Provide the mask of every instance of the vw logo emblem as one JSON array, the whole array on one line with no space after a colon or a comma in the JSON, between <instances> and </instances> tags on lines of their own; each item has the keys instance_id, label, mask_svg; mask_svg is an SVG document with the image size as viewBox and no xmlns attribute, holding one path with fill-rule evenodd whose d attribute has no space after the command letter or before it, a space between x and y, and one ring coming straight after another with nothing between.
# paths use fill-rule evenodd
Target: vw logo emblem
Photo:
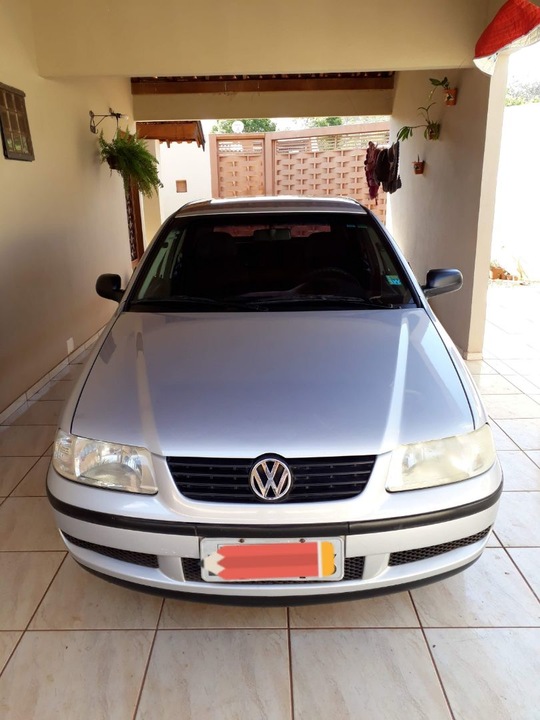
<instances>
[{"instance_id":1,"label":"vw logo emblem","mask_svg":"<svg viewBox=\"0 0 540 720\"><path fill-rule=\"evenodd\" d=\"M258 498L268 501L274 501L283 499L291 489L292 482L292 478L290 470L284 462L274 457L266 457L257 462L252 468L250 476L250 482L251 488Z\"/></svg>"}]
</instances>

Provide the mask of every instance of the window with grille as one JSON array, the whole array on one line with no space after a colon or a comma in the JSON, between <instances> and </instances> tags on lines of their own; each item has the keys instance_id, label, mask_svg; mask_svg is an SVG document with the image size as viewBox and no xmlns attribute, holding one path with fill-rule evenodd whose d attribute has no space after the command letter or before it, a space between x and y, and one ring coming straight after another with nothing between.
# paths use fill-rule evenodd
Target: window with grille
<instances>
[{"instance_id":1,"label":"window with grille","mask_svg":"<svg viewBox=\"0 0 540 720\"><path fill-rule=\"evenodd\" d=\"M15 88L0 83L0 127L5 158L30 161L34 159L34 155L25 104L25 93Z\"/></svg>"}]
</instances>

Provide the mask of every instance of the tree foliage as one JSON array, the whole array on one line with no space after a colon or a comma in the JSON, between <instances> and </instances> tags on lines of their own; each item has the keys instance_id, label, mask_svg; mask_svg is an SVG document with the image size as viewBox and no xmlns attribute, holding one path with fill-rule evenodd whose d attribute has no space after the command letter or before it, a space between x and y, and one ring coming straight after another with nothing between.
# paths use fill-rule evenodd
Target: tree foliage
<instances>
[{"instance_id":1,"label":"tree foliage","mask_svg":"<svg viewBox=\"0 0 540 720\"><path fill-rule=\"evenodd\" d=\"M332 117L319 117L309 118L308 123L308 127L316 128L332 126L339 126L343 124L343 119L340 117L334 116Z\"/></svg>"},{"instance_id":2,"label":"tree foliage","mask_svg":"<svg viewBox=\"0 0 540 720\"><path fill-rule=\"evenodd\" d=\"M267 118L257 118L253 119L240 119L244 126L242 133L274 132L276 129L276 124L271 120ZM233 123L237 120L234 119L228 119L224 120L220 120L213 126L212 131L213 133L226 134L231 134L234 132L232 128Z\"/></svg>"},{"instance_id":3,"label":"tree foliage","mask_svg":"<svg viewBox=\"0 0 540 720\"><path fill-rule=\"evenodd\" d=\"M522 82L516 81L508 85L506 99L506 106L522 105L540 102L540 81L528 82Z\"/></svg>"}]
</instances>

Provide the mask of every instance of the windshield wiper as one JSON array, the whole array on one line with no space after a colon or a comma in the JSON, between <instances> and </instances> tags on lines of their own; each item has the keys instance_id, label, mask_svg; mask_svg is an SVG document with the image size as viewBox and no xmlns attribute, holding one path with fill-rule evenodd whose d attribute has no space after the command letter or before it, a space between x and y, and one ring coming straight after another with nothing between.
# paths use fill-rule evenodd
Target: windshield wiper
<instances>
[{"instance_id":1,"label":"windshield wiper","mask_svg":"<svg viewBox=\"0 0 540 720\"><path fill-rule=\"evenodd\" d=\"M145 306L158 307L162 306L167 308L178 307L189 307L193 309L197 307L203 307L210 310L214 308L219 309L224 309L254 311L259 309L255 307L246 307L246 304L224 299L222 300L205 297L201 297L184 295L174 295L166 297L157 297L143 298L131 301L130 306L140 308Z\"/></svg>"},{"instance_id":2,"label":"windshield wiper","mask_svg":"<svg viewBox=\"0 0 540 720\"><path fill-rule=\"evenodd\" d=\"M302 295L300 296L279 296L271 297L247 303L251 307L255 307L263 309L269 306L281 306L286 307L292 305L312 305L316 307L321 306L339 308L345 306L348 308L373 309L393 309L400 306L383 302L378 298L369 299L349 296L321 295Z\"/></svg>"}]
</instances>

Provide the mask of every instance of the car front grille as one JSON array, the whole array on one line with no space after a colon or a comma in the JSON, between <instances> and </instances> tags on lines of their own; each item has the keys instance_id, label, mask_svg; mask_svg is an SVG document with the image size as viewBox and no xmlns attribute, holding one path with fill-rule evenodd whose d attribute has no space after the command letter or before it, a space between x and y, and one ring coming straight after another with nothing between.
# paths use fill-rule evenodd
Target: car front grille
<instances>
[{"instance_id":1,"label":"car front grille","mask_svg":"<svg viewBox=\"0 0 540 720\"><path fill-rule=\"evenodd\" d=\"M63 533L64 538L73 545L119 560L137 565L154 568L158 568L158 559L156 555L130 551L113 548L81 540L67 534Z\"/></svg>"},{"instance_id":2,"label":"car front grille","mask_svg":"<svg viewBox=\"0 0 540 720\"><path fill-rule=\"evenodd\" d=\"M344 565L344 574L343 581L362 580L365 557L352 557L350 558L345 558ZM182 558L182 564L185 580L191 582L204 582L201 577L201 568L200 561L195 558ZM242 581L242 584L270 585L309 582L314 582L305 580L285 581L273 581Z\"/></svg>"},{"instance_id":3,"label":"car front grille","mask_svg":"<svg viewBox=\"0 0 540 720\"><path fill-rule=\"evenodd\" d=\"M286 460L294 480L292 489L283 501L288 503L319 502L347 499L359 495L364 489L370 477L375 461L375 456L359 457L316 458ZM255 503L262 502L251 489L249 481L253 460L241 459L174 458L170 456L167 460L170 472L179 491L186 497L193 500L211 502L240 503Z\"/></svg>"},{"instance_id":4,"label":"car front grille","mask_svg":"<svg viewBox=\"0 0 540 720\"><path fill-rule=\"evenodd\" d=\"M476 543L487 536L491 528L485 530L465 538L437 545L404 551L396 552L390 555L389 565L394 566L414 562L439 555L463 547Z\"/></svg>"}]
</instances>

